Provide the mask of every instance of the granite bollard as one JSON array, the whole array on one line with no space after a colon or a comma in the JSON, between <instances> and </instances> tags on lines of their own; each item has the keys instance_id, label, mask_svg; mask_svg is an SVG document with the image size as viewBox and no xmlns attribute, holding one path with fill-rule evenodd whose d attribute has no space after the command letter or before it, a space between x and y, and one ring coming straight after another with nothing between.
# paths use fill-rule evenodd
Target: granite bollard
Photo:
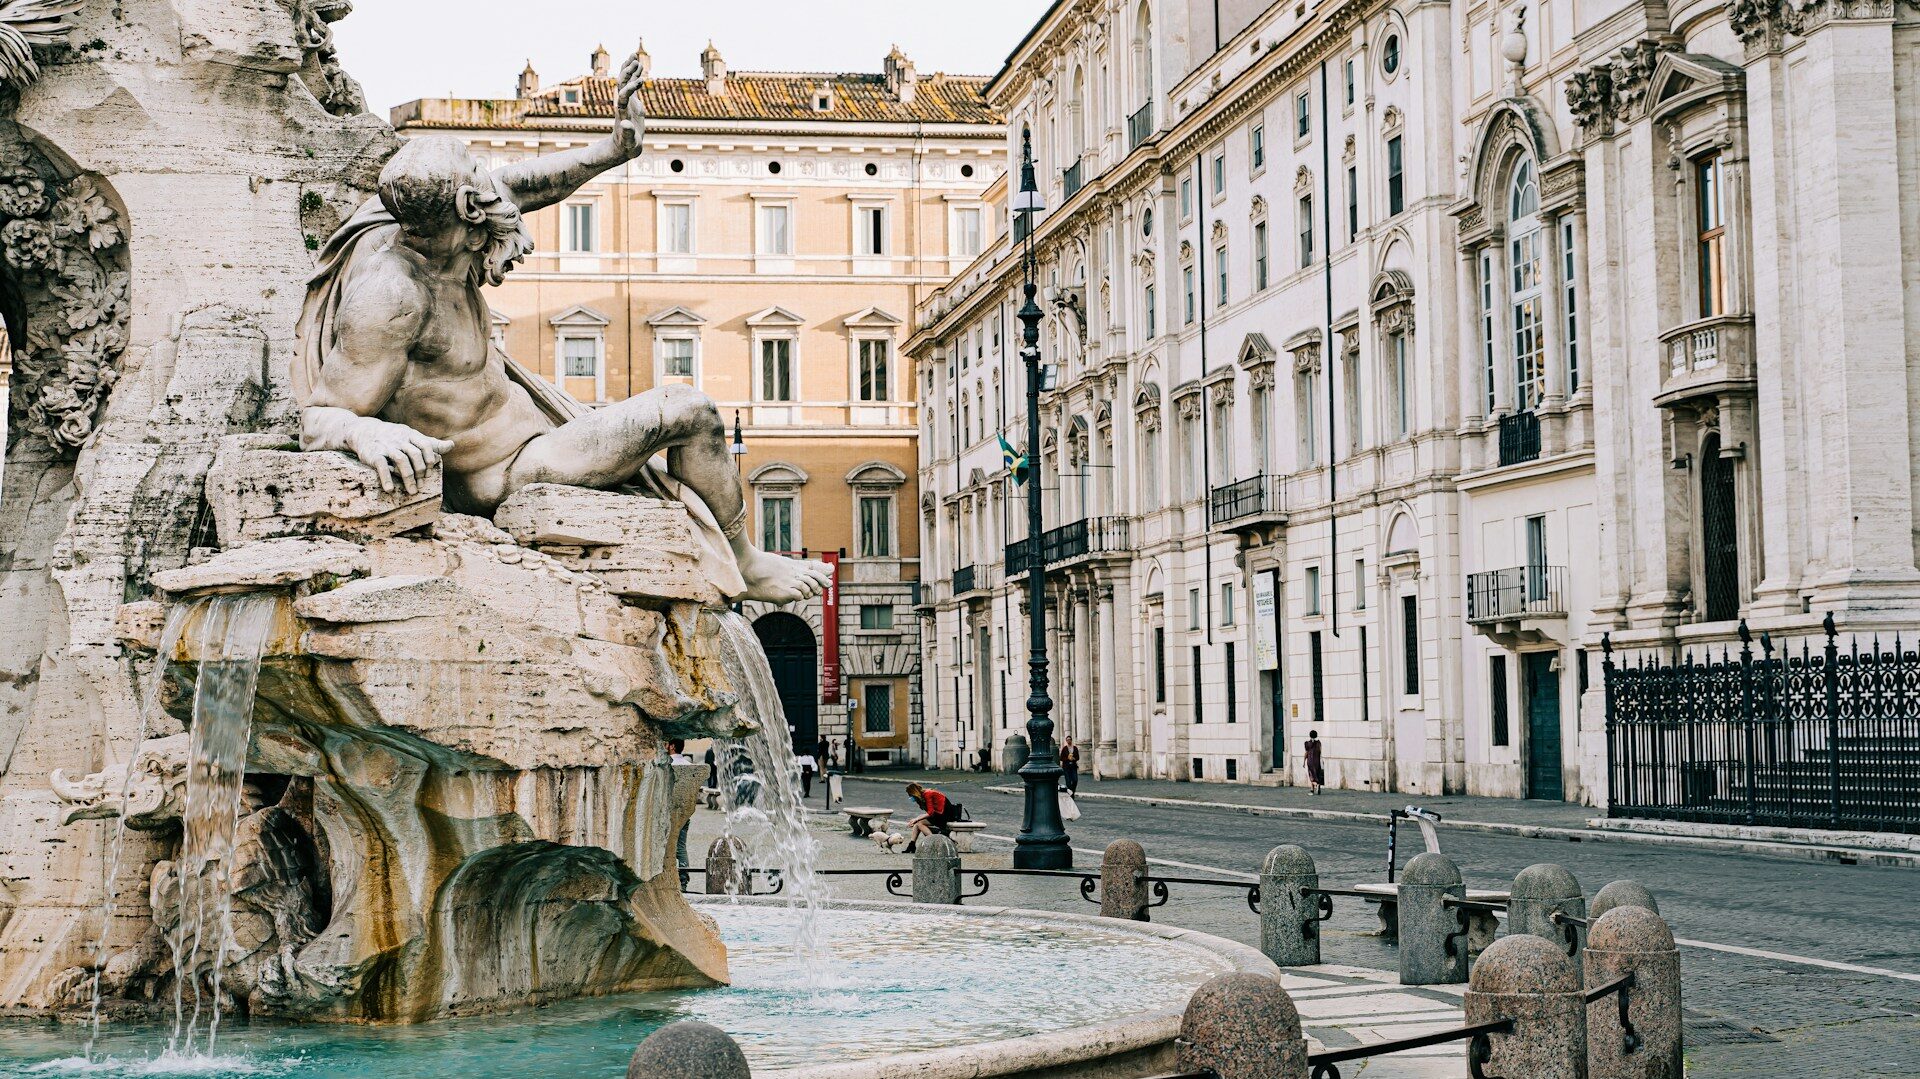
<instances>
[{"instance_id":1,"label":"granite bollard","mask_svg":"<svg viewBox=\"0 0 1920 1079\"><path fill-rule=\"evenodd\" d=\"M678 1021L658 1029L641 1042L632 1055L626 1073L627 1079L750 1079L750 1067L739 1045L720 1028L698 1021Z\"/></svg>"},{"instance_id":2,"label":"granite bollard","mask_svg":"<svg viewBox=\"0 0 1920 1079\"><path fill-rule=\"evenodd\" d=\"M1465 997L1465 1019L1468 1026L1508 1019L1514 1023L1510 1031L1485 1035L1485 1053L1479 1060L1484 1074L1527 1079L1587 1079L1586 1004L1574 963L1556 943L1532 934L1514 934L1495 941L1477 961ZM1477 1039L1468 1045L1469 1062L1474 1061L1481 1040Z\"/></svg>"},{"instance_id":3,"label":"granite bollard","mask_svg":"<svg viewBox=\"0 0 1920 1079\"><path fill-rule=\"evenodd\" d=\"M1307 1048L1297 1008L1278 979L1261 974L1239 972L1220 975L1203 984L1190 998L1181 1022L1177 1071L1187 1073L1210 1071L1220 1079L1307 1079L1309 1072Z\"/></svg>"},{"instance_id":4,"label":"granite bollard","mask_svg":"<svg viewBox=\"0 0 1920 1079\"><path fill-rule=\"evenodd\" d=\"M1592 924L1583 958L1587 986L1600 987L1627 973L1634 979L1626 991L1624 1010L1616 996L1605 997L1587 1004L1587 1058L1589 1079L1680 1079L1684 1075L1680 956L1671 931L1659 914L1638 905L1623 905L1606 912Z\"/></svg>"},{"instance_id":5,"label":"granite bollard","mask_svg":"<svg viewBox=\"0 0 1920 1079\"><path fill-rule=\"evenodd\" d=\"M1590 925L1612 909L1622 906L1637 906L1659 914L1658 903L1647 888L1627 878L1610 883L1599 890L1589 906L1589 917Z\"/></svg>"},{"instance_id":6,"label":"granite bollard","mask_svg":"<svg viewBox=\"0 0 1920 1079\"><path fill-rule=\"evenodd\" d=\"M955 905L960 904L960 858L956 844L950 838L940 835L927 835L917 839L913 859L912 886L913 902L922 904Z\"/></svg>"},{"instance_id":7,"label":"granite bollard","mask_svg":"<svg viewBox=\"0 0 1920 1079\"><path fill-rule=\"evenodd\" d=\"M747 847L737 836L721 836L714 840L707 850L705 868L705 892L710 895L745 895L751 893L751 870L747 863Z\"/></svg>"},{"instance_id":8,"label":"granite bollard","mask_svg":"<svg viewBox=\"0 0 1920 1079\"><path fill-rule=\"evenodd\" d=\"M1100 878L1102 916L1137 921L1149 921L1146 857L1140 843L1122 838L1110 843L1103 853Z\"/></svg>"},{"instance_id":9,"label":"granite bollard","mask_svg":"<svg viewBox=\"0 0 1920 1079\"><path fill-rule=\"evenodd\" d=\"M1570 957L1577 957L1585 941L1586 929L1577 922L1555 921L1555 913L1585 920L1587 911L1584 895L1574 875L1564 867L1550 863L1540 863L1521 870L1512 882L1508 906L1507 931L1509 935L1529 934L1558 943Z\"/></svg>"},{"instance_id":10,"label":"granite bollard","mask_svg":"<svg viewBox=\"0 0 1920 1079\"><path fill-rule=\"evenodd\" d=\"M1271 850L1264 860L1260 878L1261 951L1278 966L1314 965L1321 962L1321 948L1317 868L1310 854L1300 846L1282 845Z\"/></svg>"},{"instance_id":11,"label":"granite bollard","mask_svg":"<svg viewBox=\"0 0 1920 1079\"><path fill-rule=\"evenodd\" d=\"M1465 889L1460 872L1452 860L1437 852L1425 852L1415 857L1402 872L1397 886L1399 934L1398 957L1401 982L1407 985L1458 983L1467 981L1469 958L1465 910L1448 904L1446 899L1465 900Z\"/></svg>"}]
</instances>

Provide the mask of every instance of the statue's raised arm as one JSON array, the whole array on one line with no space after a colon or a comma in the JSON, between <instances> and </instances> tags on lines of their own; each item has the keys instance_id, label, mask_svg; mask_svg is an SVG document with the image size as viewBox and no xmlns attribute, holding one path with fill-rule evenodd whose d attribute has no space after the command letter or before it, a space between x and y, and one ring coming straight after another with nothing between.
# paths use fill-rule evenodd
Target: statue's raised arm
<instances>
[{"instance_id":1,"label":"statue's raised arm","mask_svg":"<svg viewBox=\"0 0 1920 1079\"><path fill-rule=\"evenodd\" d=\"M531 212L560 202L598 175L639 155L645 128L645 110L638 92L644 80L640 58L636 54L623 64L615 97L614 126L608 137L581 149L534 157L495 170L494 179L523 212Z\"/></svg>"}]
</instances>

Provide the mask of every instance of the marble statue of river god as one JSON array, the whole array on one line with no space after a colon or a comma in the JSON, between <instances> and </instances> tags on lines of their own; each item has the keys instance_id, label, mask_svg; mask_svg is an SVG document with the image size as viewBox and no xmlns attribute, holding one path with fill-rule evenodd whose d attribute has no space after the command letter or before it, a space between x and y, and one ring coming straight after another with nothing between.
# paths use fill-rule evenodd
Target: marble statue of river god
<instances>
[{"instance_id":1,"label":"marble statue of river god","mask_svg":"<svg viewBox=\"0 0 1920 1079\"><path fill-rule=\"evenodd\" d=\"M305 450L346 450L374 469L388 491L397 483L409 491L435 462L444 464L444 499L450 510L489 516L511 493L537 482L634 491L684 502L713 554L703 568L727 598L787 602L818 596L831 578L825 564L762 552L745 537L746 504L718 411L707 396L687 385L665 385L591 412L491 345L483 284L497 284L533 247L521 213L555 204L604 171L639 155L645 119L639 98L640 64L636 56L622 68L611 135L583 149L537 157L489 172L452 136L427 136L406 143L380 172L378 192L329 240L307 294L293 379ZM652 461L664 451L664 470Z\"/></svg>"}]
</instances>

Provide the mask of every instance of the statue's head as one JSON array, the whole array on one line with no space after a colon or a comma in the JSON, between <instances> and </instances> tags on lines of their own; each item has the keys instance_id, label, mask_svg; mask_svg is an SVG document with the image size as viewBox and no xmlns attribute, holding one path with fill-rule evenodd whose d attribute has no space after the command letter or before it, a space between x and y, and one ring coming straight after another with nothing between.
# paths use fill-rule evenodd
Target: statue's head
<instances>
[{"instance_id":1,"label":"statue's head","mask_svg":"<svg viewBox=\"0 0 1920 1079\"><path fill-rule=\"evenodd\" d=\"M380 199L400 227L406 244L432 257L444 257L462 251L474 252L476 281L498 285L512 266L533 249L533 242L516 205L498 188L488 170L478 163L459 139L437 134L410 140L388 161L379 178Z\"/></svg>"}]
</instances>

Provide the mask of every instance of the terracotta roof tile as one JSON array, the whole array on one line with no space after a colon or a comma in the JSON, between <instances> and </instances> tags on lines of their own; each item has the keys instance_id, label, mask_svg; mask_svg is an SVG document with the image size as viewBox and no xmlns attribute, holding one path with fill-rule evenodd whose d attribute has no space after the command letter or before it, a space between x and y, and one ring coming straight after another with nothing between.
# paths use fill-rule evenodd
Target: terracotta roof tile
<instances>
[{"instance_id":1,"label":"terracotta roof tile","mask_svg":"<svg viewBox=\"0 0 1920 1079\"><path fill-rule=\"evenodd\" d=\"M911 104L904 104L889 90L885 76L874 74L729 73L724 95L709 94L704 79L650 79L640 90L648 116L664 119L996 124L1003 121L984 99L987 77L934 75L920 79ZM527 118L612 117L616 84L613 78L588 76L548 88L530 103ZM824 111L815 109L816 93L824 87L832 88L833 108ZM581 91L579 104L563 103L563 92L569 88Z\"/></svg>"}]
</instances>

